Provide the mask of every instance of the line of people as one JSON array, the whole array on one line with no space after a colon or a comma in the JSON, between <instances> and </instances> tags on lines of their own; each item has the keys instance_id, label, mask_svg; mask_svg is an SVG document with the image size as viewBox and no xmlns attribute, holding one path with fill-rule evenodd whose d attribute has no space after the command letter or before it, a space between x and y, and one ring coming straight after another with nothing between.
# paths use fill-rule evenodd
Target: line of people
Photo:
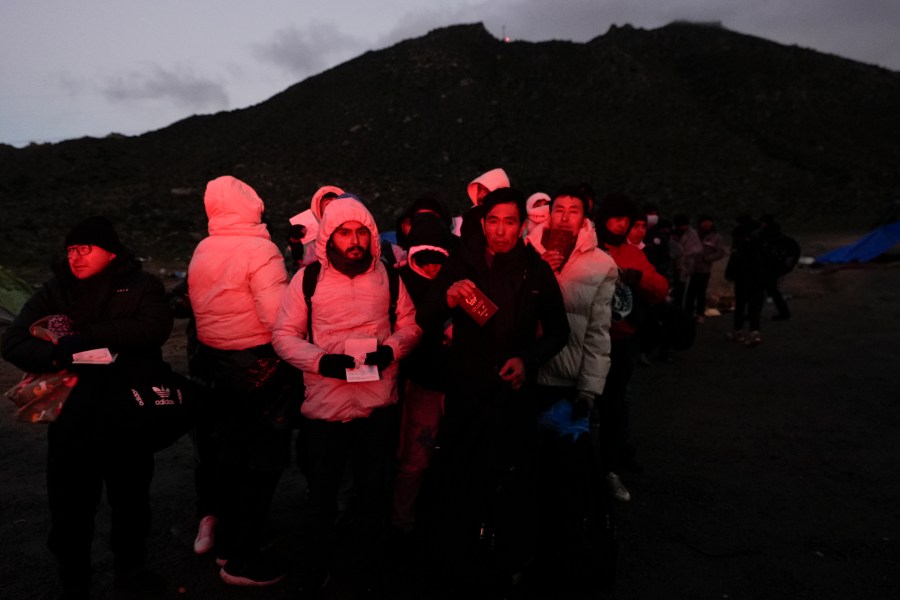
<instances>
[{"instance_id":1,"label":"line of people","mask_svg":"<svg viewBox=\"0 0 900 600\"><path fill-rule=\"evenodd\" d=\"M312 222L291 225L286 252L275 245L263 220L264 202L248 184L227 175L208 182L204 197L209 235L194 250L184 288L173 296L176 317L188 317L190 376L210 390L194 428L198 529L194 552L214 552L222 581L230 585L263 586L281 581L291 565L263 533L277 485L290 462L290 446L297 430L296 460L308 484L302 531L301 594L311 598L326 586L339 560L352 566L352 584L362 596L382 595L390 541L420 547L434 569L428 580L458 590L489 589L506 595L547 565L580 565L573 580L588 588L611 583L615 554L600 550L599 535L612 535L609 498L627 502L631 496L619 474L638 467L630 437L629 386L645 342L640 330L672 299L702 320L711 264L725 255L711 217L699 219L699 236L679 214L670 230L653 209L642 212L626 194L608 194L598 204L589 185L569 185L525 198L500 168L476 177L466 188L473 207L456 219L433 197L419 198L399 219L396 244L385 241L364 201L336 186L320 187L311 201ZM50 549L58 558L65 598L89 598L94 513L103 484L112 507L116 586L144 591L160 591L166 584L144 566L153 453L135 446L109 408L112 384L148 361L158 362L173 322L161 282L144 272L106 219L96 216L77 225L64 240L68 261L57 266L55 278L31 299L3 336L2 357L24 369L45 371L71 365L73 352L102 345L120 353L116 364L85 374L49 433ZM29 324L48 314L68 314L80 332L54 344L29 336ZM565 437L540 425L542 414L565 407L574 432ZM345 514L353 514L352 543L336 548L337 526Z\"/></svg>"}]
</instances>

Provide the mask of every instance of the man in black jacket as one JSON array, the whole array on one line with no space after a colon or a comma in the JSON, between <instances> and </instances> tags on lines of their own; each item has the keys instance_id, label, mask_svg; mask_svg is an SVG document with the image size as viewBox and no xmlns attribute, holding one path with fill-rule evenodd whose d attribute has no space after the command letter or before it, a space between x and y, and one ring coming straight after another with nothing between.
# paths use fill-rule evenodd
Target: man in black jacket
<instances>
[{"instance_id":1,"label":"man in black jacket","mask_svg":"<svg viewBox=\"0 0 900 600\"><path fill-rule=\"evenodd\" d=\"M435 281L416 319L425 331L441 325L449 316L453 324L450 372L443 431L439 440L443 459L438 517L441 561L454 581L465 586L465 578L488 567L485 575L505 586L514 583L533 554L536 533L534 488L538 433L537 427L536 380L538 367L559 352L568 341L569 329L561 293L551 268L520 238L525 215L524 194L509 188L499 188L483 198L485 249L462 247L450 258ZM466 305L478 305L481 292L497 307L496 313L480 312L489 318L481 324L465 310ZM490 559L479 556L479 550L489 550ZM467 583L483 584L483 578Z\"/></svg>"},{"instance_id":2,"label":"man in black jacket","mask_svg":"<svg viewBox=\"0 0 900 600\"><path fill-rule=\"evenodd\" d=\"M2 357L23 370L40 373L69 369L78 373L78 380L56 421L49 424L47 479L51 524L48 545L58 561L64 599L88 598L91 584L91 547L94 529L94 517L104 484L111 511L110 545L114 555L115 587L147 592L161 592L165 588L162 578L144 569L145 543L151 524L149 489L154 469L153 454L122 400L137 376L162 364L161 348L171 332L172 319L162 283L156 277L142 271L140 263L121 244L111 224L103 217L91 217L75 226L64 241L69 263L54 265L55 275L27 303L2 337ZM66 315L71 330L55 344L30 335L30 324L48 315ZM72 366L74 352L105 347L118 356L112 365Z\"/></svg>"}]
</instances>

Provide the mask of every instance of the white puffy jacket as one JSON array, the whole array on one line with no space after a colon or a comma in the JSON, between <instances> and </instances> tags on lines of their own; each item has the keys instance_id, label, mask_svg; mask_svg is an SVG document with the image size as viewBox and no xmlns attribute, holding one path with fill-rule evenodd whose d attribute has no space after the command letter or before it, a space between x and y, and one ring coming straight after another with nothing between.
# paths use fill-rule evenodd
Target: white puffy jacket
<instances>
[{"instance_id":1,"label":"white puffy jacket","mask_svg":"<svg viewBox=\"0 0 900 600\"><path fill-rule=\"evenodd\" d=\"M610 338L611 300L614 294L618 271L616 264L612 258L598 247L596 232L590 219L585 219L577 237L575 248L557 276L562 293L570 327L569 341L563 350L539 369L538 382L543 385L568 387L595 394L602 394L610 366ZM536 227L526 239L540 255L546 251L541 244L541 238L547 222Z\"/></svg>"},{"instance_id":2,"label":"white puffy jacket","mask_svg":"<svg viewBox=\"0 0 900 600\"><path fill-rule=\"evenodd\" d=\"M277 312L288 281L281 252L271 240L267 227L260 222L264 206L262 200L250 186L231 176L224 176L208 182L204 199L207 216L209 236L200 242L194 252L188 270L188 287L191 306L195 316L199 341L219 350L239 350L270 343Z\"/></svg>"},{"instance_id":3,"label":"white puffy jacket","mask_svg":"<svg viewBox=\"0 0 900 600\"><path fill-rule=\"evenodd\" d=\"M385 265L381 262L377 227L371 214L360 202L349 198L338 198L330 204L321 222L316 242L317 254L322 265L312 302L312 344L307 339L307 307L302 287L303 269L293 278L279 310L273 335L273 346L279 355L304 373L306 395L301 412L308 418L345 422L367 416L376 408L396 403L399 360L409 354L421 338L421 329L416 325L414 305L401 280L399 287L396 324L392 333L389 316L390 304L388 276ZM371 382L349 382L319 375L319 361L324 354L343 353L345 340L360 337L376 337L379 344L391 346L395 361L382 372L380 380ZM365 273L352 278L335 269L327 259L326 245L335 229L347 221L358 221L368 227L371 233L372 265Z\"/></svg>"}]
</instances>

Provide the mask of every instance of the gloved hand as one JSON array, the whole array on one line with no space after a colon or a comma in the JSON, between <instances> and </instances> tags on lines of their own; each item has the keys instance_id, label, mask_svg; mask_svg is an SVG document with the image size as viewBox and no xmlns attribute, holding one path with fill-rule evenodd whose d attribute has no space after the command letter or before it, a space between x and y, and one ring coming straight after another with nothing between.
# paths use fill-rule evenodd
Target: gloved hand
<instances>
[{"instance_id":1,"label":"gloved hand","mask_svg":"<svg viewBox=\"0 0 900 600\"><path fill-rule=\"evenodd\" d=\"M374 365L378 367L379 371L382 371L386 368L393 362L394 358L393 350L391 346L383 345L378 345L376 351L367 353L365 361L365 365Z\"/></svg>"},{"instance_id":2,"label":"gloved hand","mask_svg":"<svg viewBox=\"0 0 900 600\"><path fill-rule=\"evenodd\" d=\"M52 357L55 364L61 368L68 368L72 363L73 359L72 354L87 350L89 345L82 335L76 334L59 338L53 350Z\"/></svg>"},{"instance_id":3,"label":"gloved hand","mask_svg":"<svg viewBox=\"0 0 900 600\"><path fill-rule=\"evenodd\" d=\"M633 288L638 286L642 279L643 273L637 269L626 268L621 271L620 280L626 285Z\"/></svg>"},{"instance_id":4,"label":"gloved hand","mask_svg":"<svg viewBox=\"0 0 900 600\"><path fill-rule=\"evenodd\" d=\"M346 369L354 368L355 364L354 360L351 356L344 354L326 354L321 357L319 364L319 373L323 376L346 380Z\"/></svg>"},{"instance_id":5,"label":"gloved hand","mask_svg":"<svg viewBox=\"0 0 900 600\"><path fill-rule=\"evenodd\" d=\"M588 417L593 407L595 395L581 390L573 403L572 418L573 421Z\"/></svg>"}]
</instances>

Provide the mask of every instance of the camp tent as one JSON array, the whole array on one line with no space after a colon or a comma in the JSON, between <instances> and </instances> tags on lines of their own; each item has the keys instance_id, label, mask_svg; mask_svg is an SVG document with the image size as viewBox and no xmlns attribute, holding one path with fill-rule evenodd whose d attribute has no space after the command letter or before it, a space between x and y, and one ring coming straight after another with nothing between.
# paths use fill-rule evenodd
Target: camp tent
<instances>
[{"instance_id":1,"label":"camp tent","mask_svg":"<svg viewBox=\"0 0 900 600\"><path fill-rule=\"evenodd\" d=\"M33 288L27 283L14 275L4 267L0 266L0 323L10 323L33 293Z\"/></svg>"},{"instance_id":2,"label":"camp tent","mask_svg":"<svg viewBox=\"0 0 900 600\"><path fill-rule=\"evenodd\" d=\"M848 245L831 251L815 258L817 263L835 263L868 262L884 254L900 244L900 220L895 222L880 226L867 234L855 242Z\"/></svg>"}]
</instances>

